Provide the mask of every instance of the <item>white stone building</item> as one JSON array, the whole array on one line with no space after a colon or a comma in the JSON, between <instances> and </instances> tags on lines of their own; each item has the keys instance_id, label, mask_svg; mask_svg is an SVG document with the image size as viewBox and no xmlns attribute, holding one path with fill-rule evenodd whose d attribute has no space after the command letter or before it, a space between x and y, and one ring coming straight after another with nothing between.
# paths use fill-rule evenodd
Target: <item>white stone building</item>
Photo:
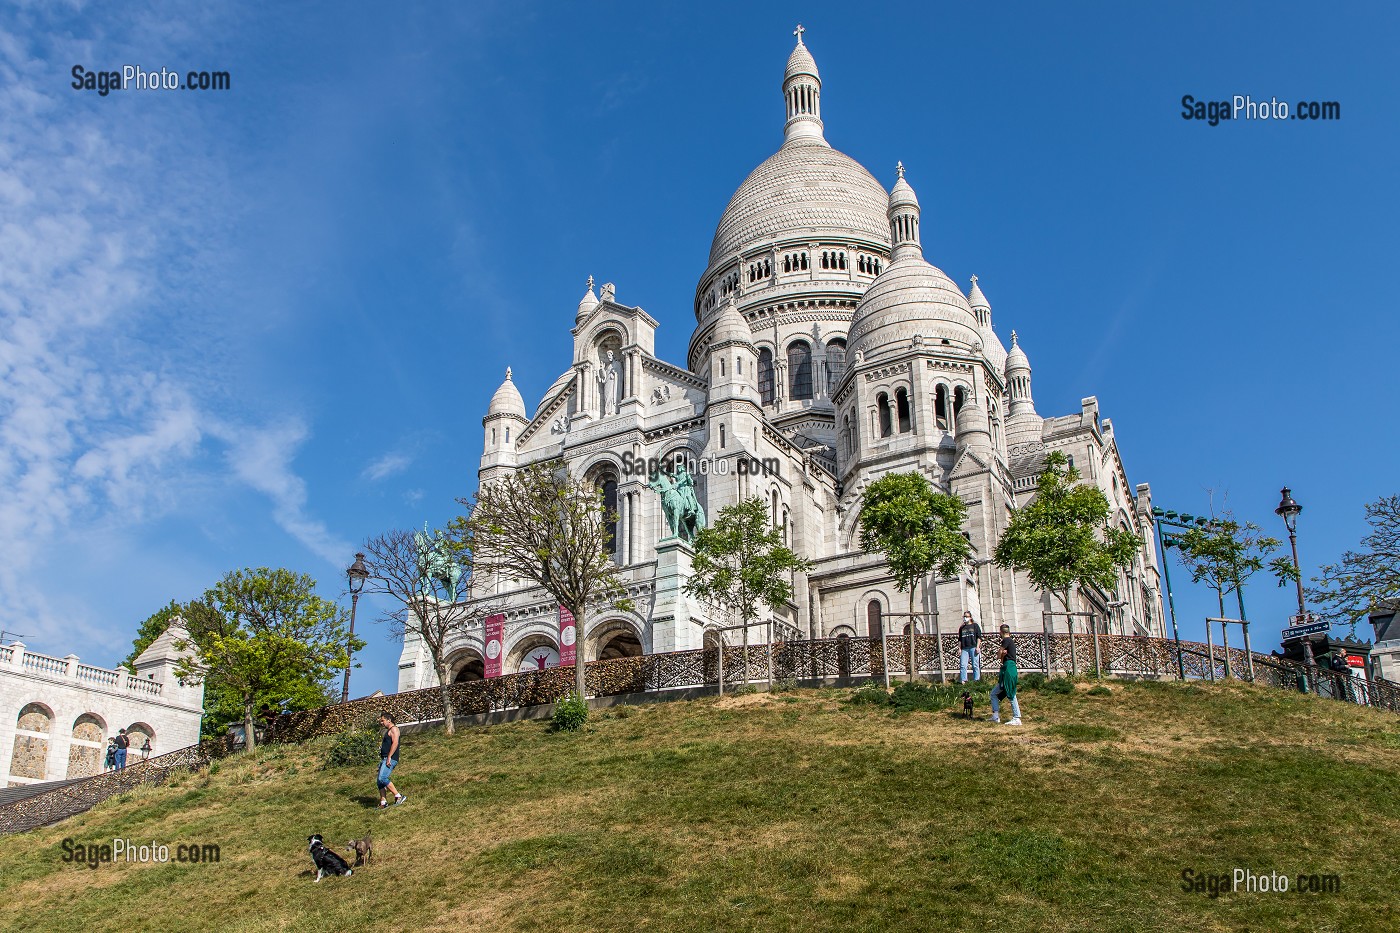
<instances>
[{"instance_id":1,"label":"white stone building","mask_svg":"<svg viewBox=\"0 0 1400 933\"><path fill-rule=\"evenodd\" d=\"M1009 353L993 325L992 308L973 276L967 294L922 254L919 201L901 165L889 192L865 168L827 143L821 112L821 79L800 34L783 76L784 144L744 180L721 215L694 300L695 327L684 365L656 358L653 339L659 322L644 310L620 303L611 284L595 295L592 278L575 314L573 359L530 412L509 372L488 406L479 479L483 484L527 464L560 457L574 473L596 483L619 515L614 547L638 606L634 613L605 612L589 617L581 644L585 659L692 648L714 642L716 622L678 591L688 567L688 547L672 539L642 464L679 455L696 463L697 497L709 516L743 496L767 501L772 521L814 568L795 581L795 600L775 618L782 636L818 638L902 631L907 604L876 558L858 550L858 506L864 486L887 472L917 470L967 503L975 564L955 579L940 580L917 611L937 611L941 631L952 631L968 607L987 630L1004 621L1020 631L1041 631L1049 600L1026 581L987 562L1013 508L1030 498L1046 452L1061 450L1114 507L1113 521L1144 541L1138 561L1111 592L1079 592L1079 609L1096 612L1101 631L1162 635L1162 615L1149 487L1129 485L1111 426L1091 396L1073 414L1042 418L1033 403L1030 360L1013 333ZM539 590L518 581L497 581L470 596L506 608L505 673L557 651L557 607ZM436 683L423 645L409 638L400 662L400 690ZM457 680L480 677L484 650L479 628L457 644L451 667ZM739 469L754 458L777 467L754 476Z\"/></svg>"},{"instance_id":2,"label":"white stone building","mask_svg":"<svg viewBox=\"0 0 1400 933\"><path fill-rule=\"evenodd\" d=\"M75 655L56 658L29 652L21 642L0 646L0 760L6 768L3 787L93 775L102 771L107 739L125 727L132 742L127 764L140 761L140 748L149 737L154 756L197 743L203 711L203 683L183 684L173 671L180 656L173 643L185 633L178 619L135 660L133 674L122 668L111 670L82 664Z\"/></svg>"}]
</instances>

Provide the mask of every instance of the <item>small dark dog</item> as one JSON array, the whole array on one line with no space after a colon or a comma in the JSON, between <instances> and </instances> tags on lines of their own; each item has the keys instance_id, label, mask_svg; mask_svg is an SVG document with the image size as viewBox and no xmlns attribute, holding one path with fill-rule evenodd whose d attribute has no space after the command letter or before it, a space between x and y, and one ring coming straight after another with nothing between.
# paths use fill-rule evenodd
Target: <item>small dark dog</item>
<instances>
[{"instance_id":1,"label":"small dark dog","mask_svg":"<svg viewBox=\"0 0 1400 933\"><path fill-rule=\"evenodd\" d=\"M962 696L964 717L971 719L974 717L974 703L972 695L968 692L963 692Z\"/></svg>"},{"instance_id":2,"label":"small dark dog","mask_svg":"<svg viewBox=\"0 0 1400 933\"><path fill-rule=\"evenodd\" d=\"M367 832L362 839L347 841L346 848L355 853L355 866L367 865L372 858L373 848L371 832Z\"/></svg>"},{"instance_id":3,"label":"small dark dog","mask_svg":"<svg viewBox=\"0 0 1400 933\"><path fill-rule=\"evenodd\" d=\"M314 881L318 882L327 874L350 876L352 872L351 868L343 858L325 846L321 835L314 834L308 837L308 850L317 868L317 877Z\"/></svg>"}]
</instances>

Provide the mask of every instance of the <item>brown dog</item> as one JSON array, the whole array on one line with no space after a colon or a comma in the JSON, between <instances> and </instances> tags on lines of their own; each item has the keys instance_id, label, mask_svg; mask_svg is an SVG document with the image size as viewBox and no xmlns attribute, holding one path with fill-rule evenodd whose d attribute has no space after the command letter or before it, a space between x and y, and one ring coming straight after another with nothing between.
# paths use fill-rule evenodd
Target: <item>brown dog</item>
<instances>
[{"instance_id":1,"label":"brown dog","mask_svg":"<svg viewBox=\"0 0 1400 933\"><path fill-rule=\"evenodd\" d=\"M345 847L355 853L355 866L367 865L372 857L373 847L370 831L362 839L349 841Z\"/></svg>"}]
</instances>

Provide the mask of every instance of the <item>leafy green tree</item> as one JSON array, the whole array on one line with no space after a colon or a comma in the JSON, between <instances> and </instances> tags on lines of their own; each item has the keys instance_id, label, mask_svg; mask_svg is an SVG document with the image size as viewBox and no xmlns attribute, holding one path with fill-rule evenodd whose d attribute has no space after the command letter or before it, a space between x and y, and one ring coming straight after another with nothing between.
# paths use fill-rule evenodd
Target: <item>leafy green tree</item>
<instances>
[{"instance_id":1,"label":"leafy green tree","mask_svg":"<svg viewBox=\"0 0 1400 933\"><path fill-rule=\"evenodd\" d=\"M1225 598L1232 592L1236 594L1242 617L1244 612L1242 594L1243 585L1252 575L1264 568L1266 558L1282 544L1278 539L1263 534L1262 529L1251 522L1239 523L1229 512L1184 531L1171 533L1167 545L1176 549L1180 561L1191 574L1192 582L1203 582L1216 593L1221 617L1225 616ZM1294 579L1296 572L1290 560L1279 557L1269 562L1270 571L1279 578L1280 586Z\"/></svg>"},{"instance_id":2,"label":"leafy green tree","mask_svg":"<svg viewBox=\"0 0 1400 933\"><path fill-rule=\"evenodd\" d=\"M122 664L130 669L138 656L158 638L164 633L173 619L181 614L183 607L176 601L172 599L168 605L158 610L141 623L133 643L133 649Z\"/></svg>"},{"instance_id":3,"label":"leafy green tree","mask_svg":"<svg viewBox=\"0 0 1400 933\"><path fill-rule=\"evenodd\" d=\"M1319 615L1331 622L1348 624L1354 636L1357 623L1383 605L1400 598L1400 496L1387 496L1365 505L1366 520L1372 531L1361 540L1361 550L1344 552L1339 563L1322 565L1320 575L1312 578L1313 585L1307 588L1308 597L1319 609Z\"/></svg>"},{"instance_id":4,"label":"leafy green tree","mask_svg":"<svg viewBox=\"0 0 1400 933\"><path fill-rule=\"evenodd\" d=\"M216 706L236 701L241 711L249 750L256 746L255 719L261 704L285 708L285 704L303 702L321 684L323 692L329 680L349 664L349 651L364 647L362 639L349 646L345 613L333 603L316 595L314 579L282 568L230 571L200 599L187 605L182 615L189 634L175 643L178 650L193 649L193 655L177 662L176 676L203 681L216 698Z\"/></svg>"},{"instance_id":5,"label":"leafy green tree","mask_svg":"<svg viewBox=\"0 0 1400 933\"><path fill-rule=\"evenodd\" d=\"M1001 567L1025 572L1036 589L1056 595L1066 612L1070 612L1070 597L1074 586L1094 586L1107 591L1116 588L1117 570L1129 568L1142 542L1130 531L1113 528L1107 523L1112 510L1102 491L1096 487L1079 483L1080 475L1061 451L1052 451L1046 458L1045 467L1038 479L1036 497L1027 505L1014 511L1011 520L994 551L994 562Z\"/></svg>"},{"instance_id":6,"label":"leafy green tree","mask_svg":"<svg viewBox=\"0 0 1400 933\"><path fill-rule=\"evenodd\" d=\"M967 513L966 505L956 496L937 492L923 474L913 471L888 474L868 486L862 496L860 546L865 553L884 553L887 566L900 591L908 591L910 657L913 657L915 628L913 622L916 588L931 572L945 578L958 574L971 558L972 545L962 532ZM913 681L915 664L909 664L909 679Z\"/></svg>"},{"instance_id":7,"label":"leafy green tree","mask_svg":"<svg viewBox=\"0 0 1400 933\"><path fill-rule=\"evenodd\" d=\"M561 463L531 464L479 489L474 500L458 499L468 513L453 520L448 528L455 547L463 552L477 579L485 575L528 579L539 586L576 618L578 639L574 690L580 698L586 695L584 643L586 610L602 603L625 611L632 608L617 564L613 558L609 523L617 520L604 506L602 490L571 476Z\"/></svg>"},{"instance_id":8,"label":"leafy green tree","mask_svg":"<svg viewBox=\"0 0 1400 933\"><path fill-rule=\"evenodd\" d=\"M685 591L731 619L738 618L743 626L742 633L745 663L747 671L748 627L757 620L763 605L776 612L793 598L791 574L809 569L811 564L782 543L781 532L771 524L762 498L752 497L722 508L712 525L699 531L695 536L691 578L686 581Z\"/></svg>"}]
</instances>

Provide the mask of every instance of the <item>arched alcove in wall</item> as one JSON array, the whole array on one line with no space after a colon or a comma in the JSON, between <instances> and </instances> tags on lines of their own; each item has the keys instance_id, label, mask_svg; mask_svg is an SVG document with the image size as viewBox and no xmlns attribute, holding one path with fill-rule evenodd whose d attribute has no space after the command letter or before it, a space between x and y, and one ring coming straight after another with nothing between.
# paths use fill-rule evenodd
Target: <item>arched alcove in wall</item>
<instances>
[{"instance_id":1,"label":"arched alcove in wall","mask_svg":"<svg viewBox=\"0 0 1400 933\"><path fill-rule=\"evenodd\" d=\"M75 720L72 730L66 777L75 778L90 776L99 773L102 767L107 727L105 721L95 713L84 713Z\"/></svg>"},{"instance_id":2,"label":"arched alcove in wall","mask_svg":"<svg viewBox=\"0 0 1400 933\"><path fill-rule=\"evenodd\" d=\"M43 703L31 702L20 709L16 722L16 730L9 772L11 776L42 781L47 775L47 761L53 718L53 711Z\"/></svg>"}]
</instances>

